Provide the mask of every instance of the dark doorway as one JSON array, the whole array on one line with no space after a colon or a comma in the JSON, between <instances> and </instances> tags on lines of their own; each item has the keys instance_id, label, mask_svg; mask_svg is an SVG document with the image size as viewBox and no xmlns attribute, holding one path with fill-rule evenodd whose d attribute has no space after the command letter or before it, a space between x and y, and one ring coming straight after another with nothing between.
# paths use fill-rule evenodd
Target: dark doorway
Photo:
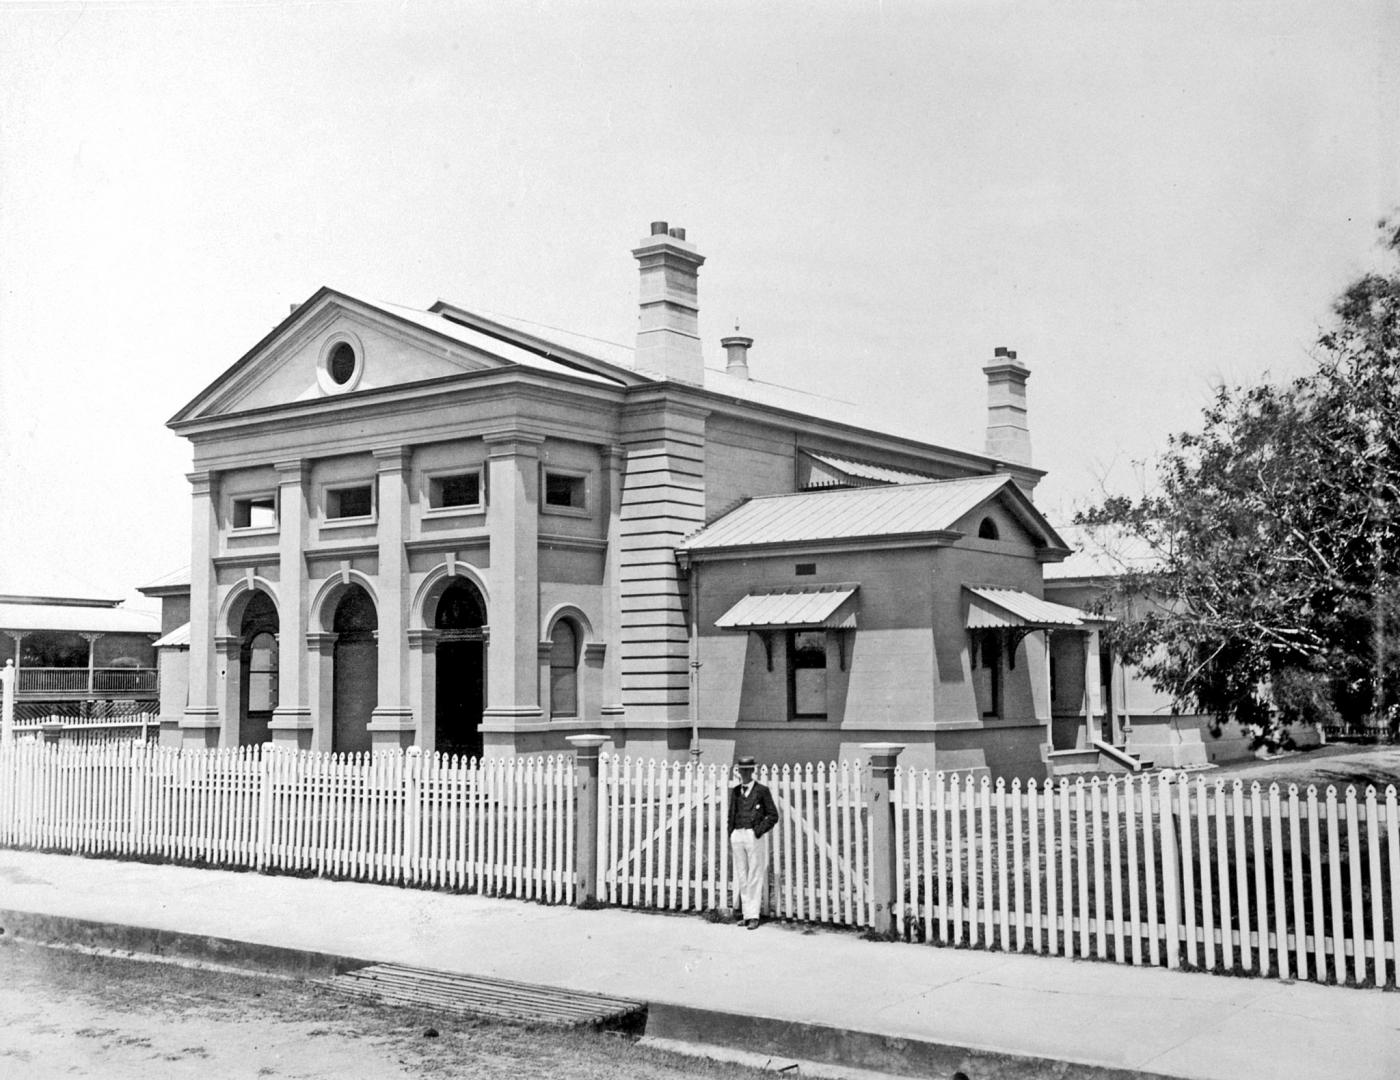
<instances>
[{"instance_id":1,"label":"dark doorway","mask_svg":"<svg viewBox=\"0 0 1400 1080\"><path fill-rule=\"evenodd\" d=\"M245 608L240 625L240 688L239 745L265 744L270 738L269 724L278 700L278 642L279 620L275 605L266 593L257 590L250 598Z\"/></svg>"},{"instance_id":2,"label":"dark doorway","mask_svg":"<svg viewBox=\"0 0 1400 1080\"><path fill-rule=\"evenodd\" d=\"M334 671L332 748L334 752L361 752L371 750L371 737L368 728L377 699L377 615L372 601L365 589L357 584L346 589L335 610L333 628L337 636L334 648Z\"/></svg>"},{"instance_id":3,"label":"dark doorway","mask_svg":"<svg viewBox=\"0 0 1400 1080\"><path fill-rule=\"evenodd\" d=\"M442 753L479 757L484 749L480 728L484 701L484 603L478 590L467 580L455 577L439 599L435 616L435 627L438 631L436 654L436 749Z\"/></svg>"}]
</instances>

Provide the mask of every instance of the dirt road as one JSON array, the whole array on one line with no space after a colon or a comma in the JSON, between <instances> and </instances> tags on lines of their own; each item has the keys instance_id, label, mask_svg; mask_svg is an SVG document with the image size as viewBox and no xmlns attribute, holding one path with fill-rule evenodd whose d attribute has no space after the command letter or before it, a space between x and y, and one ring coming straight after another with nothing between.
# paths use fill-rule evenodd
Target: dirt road
<instances>
[{"instance_id":1,"label":"dirt road","mask_svg":"<svg viewBox=\"0 0 1400 1080\"><path fill-rule=\"evenodd\" d=\"M13 1080L83 1077L105 1080L164 1080L170 1078L270 1077L303 1080L388 1080L447 1076L466 1080L550 1078L669 1080L685 1077L746 1078L758 1075L754 1070L663 1053L615 1035L522 1027L379 1006L343 999L314 984L228 974L10 943L0 943L0 1077Z\"/></svg>"}]
</instances>

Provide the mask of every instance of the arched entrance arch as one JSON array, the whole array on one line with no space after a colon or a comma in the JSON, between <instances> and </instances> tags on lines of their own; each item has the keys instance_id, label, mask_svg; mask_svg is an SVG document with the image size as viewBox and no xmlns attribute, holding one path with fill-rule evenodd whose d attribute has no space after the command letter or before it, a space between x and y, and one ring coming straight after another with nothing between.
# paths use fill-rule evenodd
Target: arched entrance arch
<instances>
[{"instance_id":1,"label":"arched entrance arch","mask_svg":"<svg viewBox=\"0 0 1400 1080\"><path fill-rule=\"evenodd\" d=\"M277 608L270 595L260 590L250 590L239 605L237 641L238 662L235 669L226 671L226 678L238 681L238 745L262 744L270 739L269 724L278 702L278 636L280 625Z\"/></svg>"},{"instance_id":2,"label":"arched entrance arch","mask_svg":"<svg viewBox=\"0 0 1400 1080\"><path fill-rule=\"evenodd\" d=\"M361 584L352 583L342 589L330 611L331 631L335 636L333 651L332 731L331 749L335 752L368 752L372 748L369 727L378 694L378 619L374 600Z\"/></svg>"},{"instance_id":3,"label":"arched entrance arch","mask_svg":"<svg viewBox=\"0 0 1400 1080\"><path fill-rule=\"evenodd\" d=\"M482 755L483 743L480 727L485 698L486 605L481 592L467 576L453 575L445 579L443 587L427 597L432 612L424 610L425 620L430 615L435 639L435 748L438 752L477 757Z\"/></svg>"}]
</instances>

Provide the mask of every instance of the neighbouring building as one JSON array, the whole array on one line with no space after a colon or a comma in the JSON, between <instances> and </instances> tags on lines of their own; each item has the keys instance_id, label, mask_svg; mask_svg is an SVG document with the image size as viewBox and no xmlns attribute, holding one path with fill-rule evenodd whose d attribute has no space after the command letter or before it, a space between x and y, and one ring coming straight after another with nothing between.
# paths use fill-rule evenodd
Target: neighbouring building
<instances>
[{"instance_id":1,"label":"neighbouring building","mask_svg":"<svg viewBox=\"0 0 1400 1080\"><path fill-rule=\"evenodd\" d=\"M618 752L666 758L697 751L712 761L747 751L771 760L808 761L848 756L866 741L903 742L910 763L1027 776L1088 767L1061 742L1058 716L1093 722L1100 623L1073 607L1046 601L1042 571L1070 549L1036 507L1025 394L1029 371L1011 349L997 349L983 366L990 398L986 452L951 449L812 394L762 381L749 337L723 338L723 368L706 367L697 328L699 270L705 261L681 230L658 222L632 252L641 270L637 342L617 345L440 301L423 311L320 289L173 417L169 426L192 443L192 568L145 591L188 607L167 621L161 656L189 673L162 701L163 740L201 746L264 742L335 751L412 746L471 755L563 750L567 734L602 732ZM1131 754L1119 754L1093 768L1135 768Z\"/></svg>"},{"instance_id":2,"label":"neighbouring building","mask_svg":"<svg viewBox=\"0 0 1400 1080\"><path fill-rule=\"evenodd\" d=\"M17 580L0 584L0 665L14 664L15 719L22 721L52 718L100 718L155 711L159 689L153 642L159 635L156 616L122 607L122 600L90 595L92 591L78 583L31 586Z\"/></svg>"},{"instance_id":3,"label":"neighbouring building","mask_svg":"<svg viewBox=\"0 0 1400 1080\"><path fill-rule=\"evenodd\" d=\"M1235 721L1218 726L1211 715L1180 711L1169 694L1159 691L1137 667L1125 663L1110 647L1102 648L1087 669L1072 654L1065 671L1088 670L1096 683L1093 689L1096 705L1087 720L1074 701L1074 688L1069 688L1068 701L1058 697L1053 726L1056 746L1088 760L1119 752L1156 767L1195 768L1252 757L1254 733ZM1151 556L1140 543L1127 538L1117 540L1109 551L1090 530L1064 526L1061 531L1075 549L1071 557L1045 569L1044 596L1060 604L1096 610L1102 599L1128 568L1139 569L1151 563ZM1310 725L1298 725L1290 734L1299 746L1317 745L1320 734ZM1058 644L1058 649L1074 653L1082 644L1072 639Z\"/></svg>"}]
</instances>

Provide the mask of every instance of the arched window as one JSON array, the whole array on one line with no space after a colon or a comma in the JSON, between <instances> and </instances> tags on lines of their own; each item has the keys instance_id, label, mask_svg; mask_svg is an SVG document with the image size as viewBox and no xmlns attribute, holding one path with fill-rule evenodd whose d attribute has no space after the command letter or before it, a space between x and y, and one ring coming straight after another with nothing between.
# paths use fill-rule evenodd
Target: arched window
<instances>
[{"instance_id":1,"label":"arched window","mask_svg":"<svg viewBox=\"0 0 1400 1080\"><path fill-rule=\"evenodd\" d=\"M999 539L999 531L994 520L990 517L986 517L981 520L978 532L979 539L995 540Z\"/></svg>"},{"instance_id":2,"label":"arched window","mask_svg":"<svg viewBox=\"0 0 1400 1080\"><path fill-rule=\"evenodd\" d=\"M273 634L264 631L254 634L249 644L248 673L249 682L247 708L249 712L269 713L276 707L278 700L278 655L276 639Z\"/></svg>"},{"instance_id":3,"label":"arched window","mask_svg":"<svg viewBox=\"0 0 1400 1080\"><path fill-rule=\"evenodd\" d=\"M551 633L550 670L550 717L569 717L578 715L578 664L579 652L578 635L572 623L565 619L558 619Z\"/></svg>"}]
</instances>

